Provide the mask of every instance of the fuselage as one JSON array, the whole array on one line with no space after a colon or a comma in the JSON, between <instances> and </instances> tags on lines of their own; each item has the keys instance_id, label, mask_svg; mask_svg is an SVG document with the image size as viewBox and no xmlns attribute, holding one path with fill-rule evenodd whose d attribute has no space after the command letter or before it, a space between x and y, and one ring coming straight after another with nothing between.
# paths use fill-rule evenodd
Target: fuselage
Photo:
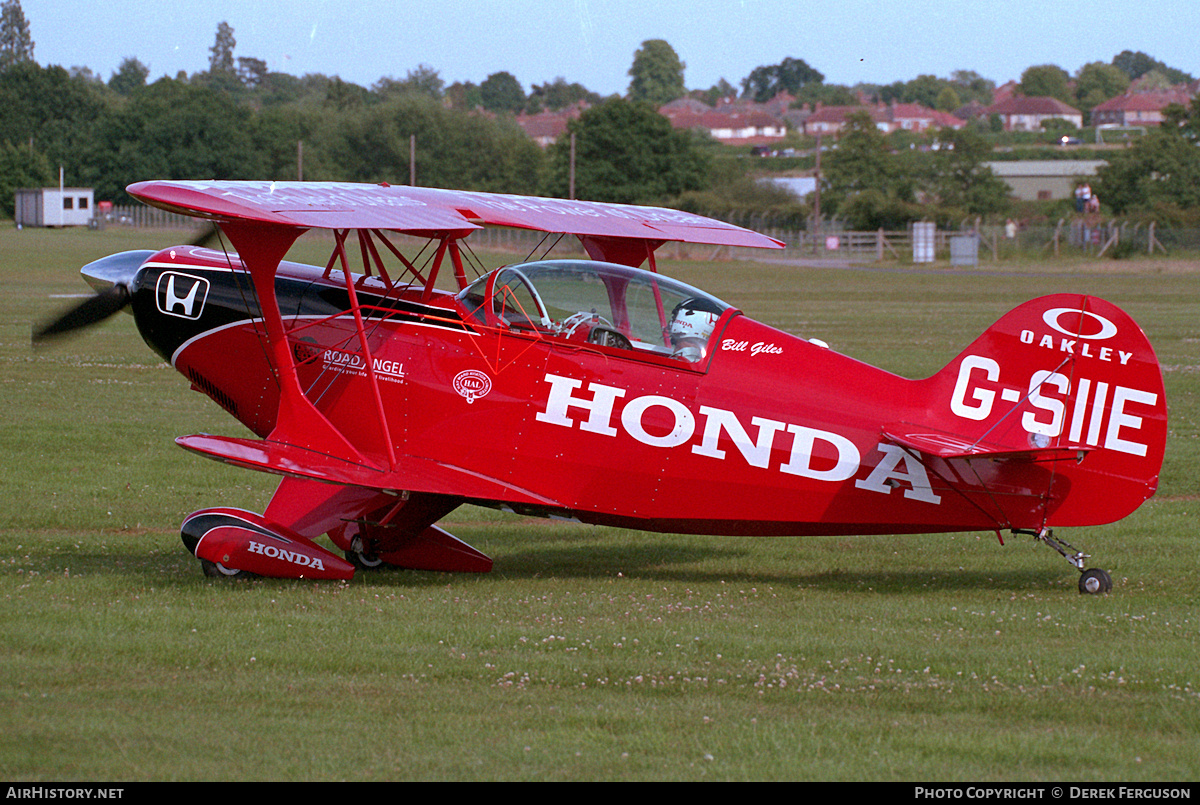
<instances>
[{"instance_id":1,"label":"fuselage","mask_svg":"<svg viewBox=\"0 0 1200 805\"><path fill-rule=\"evenodd\" d=\"M459 495L465 500L534 514L671 532L756 535L928 532L1040 526L1059 498L1042 467L991 464L969 475L952 462L923 459L882 436L881 424L955 418L944 379L907 380L751 319L732 308L718 309L698 353L682 359L667 336L667 311L658 299L661 326L639 331L631 311L637 304L652 312L663 279L643 271L604 285L599 296L614 305L597 313L596 304L575 314L590 327L600 320L627 338L591 343L534 295L518 321L479 299L493 287L484 283L477 292L423 294L421 288L393 287L375 276L353 278L370 350L362 349L343 276L316 267L283 263L276 276L276 291L298 378L307 398L364 455L408 474L404 491ZM147 259L134 284L133 311L145 341L189 380L262 439L271 435L279 400L278 370L263 345L260 317L249 277L224 254L178 246ZM645 299L632 300L632 286L645 282ZM504 291L515 300L521 290L513 281Z\"/></svg>"}]
</instances>

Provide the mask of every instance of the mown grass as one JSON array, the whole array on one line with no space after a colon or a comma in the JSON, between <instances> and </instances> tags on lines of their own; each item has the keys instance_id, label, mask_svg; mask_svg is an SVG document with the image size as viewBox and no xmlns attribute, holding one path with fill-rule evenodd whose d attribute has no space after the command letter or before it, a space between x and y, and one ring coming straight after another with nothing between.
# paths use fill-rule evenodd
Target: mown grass
<instances>
[{"instance_id":1,"label":"mown grass","mask_svg":"<svg viewBox=\"0 0 1200 805\"><path fill-rule=\"evenodd\" d=\"M1117 588L1107 597L1078 596L1075 571L1045 546L986 534L760 540L653 535L525 519L472 508L453 513L447 528L496 558L494 573L482 576L400 572L361 575L347 584L264 580L226 585L205 578L178 539L178 523L194 509L217 504L263 509L273 479L188 456L170 442L178 434L202 431L237 433L239 427L152 356L125 315L51 350L30 350L30 325L66 302L49 295L87 291L76 272L83 262L119 249L167 245L183 233L5 231L0 229L0 403L0 770L7 780L654 780L1187 781L1200 774L1196 517L1199 266L1176 262L1002 265L969 272L914 272L901 265L833 271L737 262L667 264L663 270L714 292L758 318L907 376L931 374L1010 306L1040 293L1086 289L1124 305L1148 332L1164 365L1171 413L1170 443L1159 496L1120 524L1064 535L1111 572Z\"/></svg>"}]
</instances>

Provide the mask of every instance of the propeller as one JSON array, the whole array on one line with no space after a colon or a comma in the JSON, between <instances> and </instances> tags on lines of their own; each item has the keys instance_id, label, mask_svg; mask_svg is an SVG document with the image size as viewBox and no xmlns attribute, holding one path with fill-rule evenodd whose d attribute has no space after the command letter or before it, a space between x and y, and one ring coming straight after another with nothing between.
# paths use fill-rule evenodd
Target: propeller
<instances>
[{"instance_id":1,"label":"propeller","mask_svg":"<svg viewBox=\"0 0 1200 805\"><path fill-rule=\"evenodd\" d=\"M154 252L147 250L135 250L111 255L86 265L81 271L85 279L98 293L64 312L54 319L35 328L32 335L32 342L35 347L101 322L127 307L132 299L132 285L140 265Z\"/></svg>"}]
</instances>

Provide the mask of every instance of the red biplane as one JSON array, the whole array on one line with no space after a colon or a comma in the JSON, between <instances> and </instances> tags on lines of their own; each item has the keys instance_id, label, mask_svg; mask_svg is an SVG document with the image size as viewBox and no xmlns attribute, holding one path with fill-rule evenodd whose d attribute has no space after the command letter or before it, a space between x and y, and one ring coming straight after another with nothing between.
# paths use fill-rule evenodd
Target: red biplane
<instances>
[{"instance_id":1,"label":"red biplane","mask_svg":"<svg viewBox=\"0 0 1200 805\"><path fill-rule=\"evenodd\" d=\"M155 181L132 185L128 192L149 205L212 220L232 248L216 251L192 246L112 255L82 269L99 295L38 335L43 338L129 307L145 342L258 438L186 435L177 444L203 456L282 477L263 514L220 507L195 512L182 523L182 539L209 575L348 579L359 569L384 565L447 571L487 572L493 561L436 524L462 503L649 531L722 535L831 535L1009 530L1042 539L1080 570L1081 592L1109 591L1109 574L1084 565L1088 557L1052 535L1052 527L1110 523L1129 514L1156 492L1168 418L1161 372L1146 336L1124 312L1099 298L1070 293L1032 300L1008 313L935 376L907 380L753 320L725 302L656 272L655 249L670 241L773 249L783 245L756 233L683 212L656 208L383 185ZM470 278L464 240L484 225L575 235L591 259L544 260L510 265ZM311 229L331 230L334 246L326 266L300 265L283 259L298 236ZM406 256L397 234L424 239L423 256ZM453 271L458 291L438 290L440 271ZM337 552L317 544L326 534Z\"/></svg>"}]
</instances>

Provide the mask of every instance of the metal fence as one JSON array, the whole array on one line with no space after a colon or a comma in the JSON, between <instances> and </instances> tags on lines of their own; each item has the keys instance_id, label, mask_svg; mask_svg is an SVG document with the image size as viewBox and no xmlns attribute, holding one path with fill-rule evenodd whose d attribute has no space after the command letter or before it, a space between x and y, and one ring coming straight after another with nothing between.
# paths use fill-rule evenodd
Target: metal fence
<instances>
[{"instance_id":1,"label":"metal fence","mask_svg":"<svg viewBox=\"0 0 1200 805\"><path fill-rule=\"evenodd\" d=\"M1182 254L1193 257L1200 254L1200 229L1167 227L1116 220L1093 220L1080 218L1049 224L1018 227L977 223L954 229L935 229L932 235L933 258L957 266L1029 256L1074 256L1119 257L1161 254ZM753 228L786 244L782 256L786 259L810 259L914 263L914 228L902 230L849 231L835 225L807 228ZM477 252L492 251L536 258L548 253L558 256L586 256L577 238L502 227L489 227L471 234L468 244ZM96 225L193 230L207 226L205 221L142 205L114 206ZM697 244L666 243L655 253L659 259L726 260L749 251Z\"/></svg>"}]
</instances>

